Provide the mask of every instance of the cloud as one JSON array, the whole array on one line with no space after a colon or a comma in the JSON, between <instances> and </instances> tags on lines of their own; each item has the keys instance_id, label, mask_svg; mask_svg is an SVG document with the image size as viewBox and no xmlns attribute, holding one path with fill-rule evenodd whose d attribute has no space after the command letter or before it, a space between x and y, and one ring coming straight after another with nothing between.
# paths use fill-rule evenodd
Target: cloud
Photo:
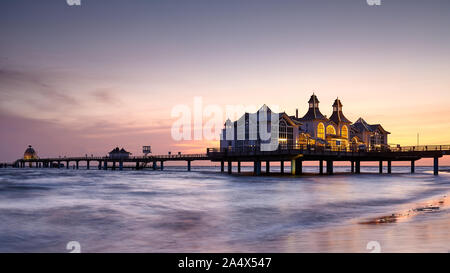
<instances>
[{"instance_id":1,"label":"cloud","mask_svg":"<svg viewBox=\"0 0 450 273\"><path fill-rule=\"evenodd\" d=\"M33 71L4 69L0 69L0 93L6 100L21 101L25 103L28 107L32 106L36 108L66 106L77 106L80 104L78 100L64 92L62 88L58 86L53 82L59 80L53 76L51 77L40 71L39 72Z\"/></svg>"},{"instance_id":2,"label":"cloud","mask_svg":"<svg viewBox=\"0 0 450 273\"><path fill-rule=\"evenodd\" d=\"M99 88L92 92L91 94L97 102L105 104L113 104L117 105L121 103L121 101L116 94L112 88Z\"/></svg>"}]
</instances>

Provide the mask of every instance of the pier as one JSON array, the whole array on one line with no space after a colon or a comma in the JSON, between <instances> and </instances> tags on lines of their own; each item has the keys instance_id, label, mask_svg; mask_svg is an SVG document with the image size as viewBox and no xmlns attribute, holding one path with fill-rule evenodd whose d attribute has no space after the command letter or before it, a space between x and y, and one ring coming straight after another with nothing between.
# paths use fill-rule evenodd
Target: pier
<instances>
[{"instance_id":1,"label":"pier","mask_svg":"<svg viewBox=\"0 0 450 273\"><path fill-rule=\"evenodd\" d=\"M383 173L383 164L387 164L387 173L392 174L392 162L410 162L411 166L411 173L415 173L415 162L423 158L433 158L433 174L439 175L439 159L445 155L450 155L450 145L416 146L398 147L386 149L360 150L352 150L348 149L342 150L325 148L324 146L308 145L296 145L288 147L284 146L274 151L261 151L257 148L249 147L229 149L217 149L211 148L207 149L207 155L212 162L221 162L221 172L225 172L225 162L227 165L227 172L231 175L233 164L237 164L237 172L240 173L242 162L249 162L253 163L254 175L261 175L262 163L265 162L265 169L266 173L270 173L270 166L271 162L276 162L280 163L280 173L284 173L284 168L285 162L291 162L291 175L299 175L303 174L303 163L309 161L315 161L319 163L318 173L332 175L334 172L334 162L350 162L351 166L351 173L361 174L361 162L377 162L379 165L379 173ZM324 173L324 164L326 164L326 173Z\"/></svg>"},{"instance_id":2,"label":"pier","mask_svg":"<svg viewBox=\"0 0 450 273\"><path fill-rule=\"evenodd\" d=\"M206 154L188 154L166 155L138 156L120 159L107 157L68 157L48 158L20 159L11 164L2 163L0 167L10 167L23 168L27 167L40 168L69 168L80 169L80 163L84 163L87 169L96 168L100 170L122 170L126 168L140 169L149 168L155 170L164 170L164 163L172 161L186 161L186 171L191 171L191 162L196 161L203 161L220 162L221 172L225 172L225 165L227 165L226 172L231 175L234 163L237 167L237 173L241 173L241 164L245 162L253 164L253 174L257 176L262 174L262 164L265 163L265 172L270 173L270 164L276 162L280 164L280 173L284 173L285 162L290 162L291 170L290 175L303 175L303 162L313 161L318 162L318 174L334 175L334 162L349 162L351 166L351 174L361 174L361 162L377 162L379 167L379 173L383 173L384 166L387 166L387 173L392 174L392 162L409 162L411 167L411 173L415 172L415 161L425 158L433 158L433 171L434 175L439 175L439 159L445 155L450 155L450 145L394 147L381 150L343 150L331 149L316 145L298 145L289 147L284 146L274 151L261 151L254 147L248 147L237 149L226 149L208 148Z\"/></svg>"},{"instance_id":3,"label":"pier","mask_svg":"<svg viewBox=\"0 0 450 273\"><path fill-rule=\"evenodd\" d=\"M178 154L176 155L161 155L121 158L99 157L89 156L81 157L69 157L47 158L25 159L20 159L11 164L15 167L20 168L30 167L41 168L64 168L69 169L71 163L74 164L71 168L79 169L81 163L85 163L86 169L96 168L100 170L122 170L125 168L132 168L137 170L147 168L164 170L164 162L169 161L186 161L188 171L191 171L191 162L197 160L210 160L205 154Z\"/></svg>"}]
</instances>

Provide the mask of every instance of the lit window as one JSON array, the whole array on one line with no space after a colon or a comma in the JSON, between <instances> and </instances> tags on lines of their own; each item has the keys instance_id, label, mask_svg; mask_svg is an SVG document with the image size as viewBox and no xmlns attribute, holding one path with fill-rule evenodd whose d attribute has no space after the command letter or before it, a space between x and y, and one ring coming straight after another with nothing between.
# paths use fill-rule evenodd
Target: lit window
<instances>
[{"instance_id":1,"label":"lit window","mask_svg":"<svg viewBox=\"0 0 450 273\"><path fill-rule=\"evenodd\" d=\"M325 139L325 127L323 123L319 123L318 125L317 132L317 137L323 139Z\"/></svg>"},{"instance_id":2,"label":"lit window","mask_svg":"<svg viewBox=\"0 0 450 273\"><path fill-rule=\"evenodd\" d=\"M335 126L329 125L326 130L327 135L336 135L336 131L334 127Z\"/></svg>"},{"instance_id":3,"label":"lit window","mask_svg":"<svg viewBox=\"0 0 450 273\"><path fill-rule=\"evenodd\" d=\"M348 138L348 130L347 126L344 125L341 130L341 136L344 138Z\"/></svg>"}]
</instances>

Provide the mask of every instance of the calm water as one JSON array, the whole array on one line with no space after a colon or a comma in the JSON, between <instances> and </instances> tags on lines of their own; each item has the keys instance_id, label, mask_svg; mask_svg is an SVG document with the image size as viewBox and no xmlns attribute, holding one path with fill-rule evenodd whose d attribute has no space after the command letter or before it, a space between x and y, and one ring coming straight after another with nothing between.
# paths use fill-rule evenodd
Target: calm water
<instances>
[{"instance_id":1,"label":"calm water","mask_svg":"<svg viewBox=\"0 0 450 273\"><path fill-rule=\"evenodd\" d=\"M185 168L167 167L164 171L120 171L36 169L0 169L0 252L68 252L65 245L70 241L79 241L82 252L369 252L366 248L368 241L379 241L382 252L448 252L450 248L450 215L446 201L437 212L421 213L397 222L373 225L359 223L373 217L388 215L415 208L424 202L441 199L450 192L450 175L444 173L438 177L432 176L430 168L417 167L417 174L407 174L409 168L394 167L394 171L406 174L381 175L376 174L290 177L272 177L231 176L217 172L218 168L193 167L193 172L184 172ZM377 167L366 168L361 171L377 172ZM306 171L315 172L317 168L305 167ZM343 171L344 167L336 167L337 171Z\"/></svg>"}]
</instances>

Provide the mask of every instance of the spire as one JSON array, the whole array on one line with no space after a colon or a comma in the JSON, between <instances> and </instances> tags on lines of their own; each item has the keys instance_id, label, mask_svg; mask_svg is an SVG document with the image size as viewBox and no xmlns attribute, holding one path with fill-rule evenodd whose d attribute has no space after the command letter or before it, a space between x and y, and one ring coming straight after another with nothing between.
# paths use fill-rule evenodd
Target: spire
<instances>
[{"instance_id":1,"label":"spire","mask_svg":"<svg viewBox=\"0 0 450 273\"><path fill-rule=\"evenodd\" d=\"M320 102L315 94L313 93L312 97L311 95L309 102L308 100L309 106L309 108L316 108L320 107L318 106Z\"/></svg>"},{"instance_id":2,"label":"spire","mask_svg":"<svg viewBox=\"0 0 450 273\"><path fill-rule=\"evenodd\" d=\"M313 92L313 94L308 102L309 104L309 109L307 113L300 119L303 120L307 120L322 119L326 119L326 117L322 115L322 114L319 109L319 101L316 95Z\"/></svg>"},{"instance_id":3,"label":"spire","mask_svg":"<svg viewBox=\"0 0 450 273\"><path fill-rule=\"evenodd\" d=\"M337 124L342 123L351 123L344 115L342 111L342 108L343 106L339 98L337 98L332 106L333 106L333 112L331 116L330 115L330 120L331 120Z\"/></svg>"}]
</instances>

